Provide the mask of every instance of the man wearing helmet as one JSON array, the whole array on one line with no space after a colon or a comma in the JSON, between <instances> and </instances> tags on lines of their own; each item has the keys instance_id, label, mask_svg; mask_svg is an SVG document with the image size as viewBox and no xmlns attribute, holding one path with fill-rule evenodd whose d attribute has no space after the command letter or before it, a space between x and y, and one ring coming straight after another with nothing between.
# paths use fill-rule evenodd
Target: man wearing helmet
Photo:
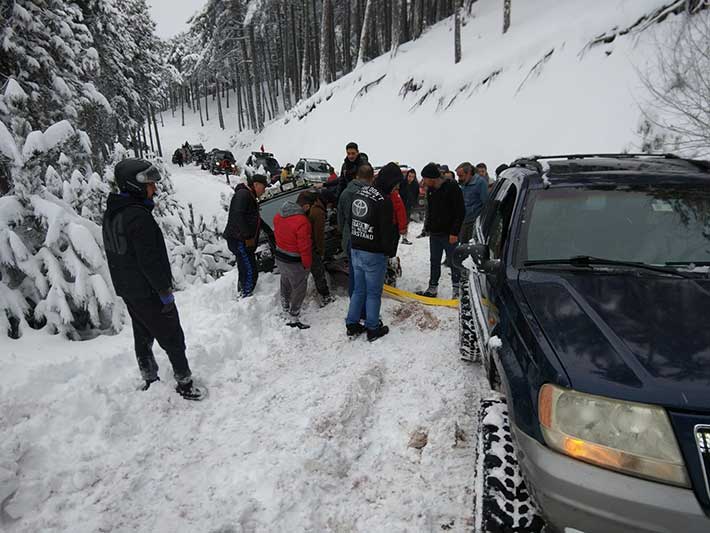
<instances>
[{"instance_id":1,"label":"man wearing helmet","mask_svg":"<svg viewBox=\"0 0 710 533\"><path fill-rule=\"evenodd\" d=\"M185 398L191 400L202 400L206 392L194 385L185 352L185 341L172 290L172 278L169 260L163 235L152 214L153 202L161 176L157 168L147 161L140 159L125 159L117 164L114 171L116 183L121 193L109 195L103 221L103 237L110 273L117 295L123 298L131 318L134 336L136 356L144 384L141 390L147 390L153 382L159 381L158 367L151 348L155 339L169 356L177 384L176 391Z\"/></svg>"}]
</instances>

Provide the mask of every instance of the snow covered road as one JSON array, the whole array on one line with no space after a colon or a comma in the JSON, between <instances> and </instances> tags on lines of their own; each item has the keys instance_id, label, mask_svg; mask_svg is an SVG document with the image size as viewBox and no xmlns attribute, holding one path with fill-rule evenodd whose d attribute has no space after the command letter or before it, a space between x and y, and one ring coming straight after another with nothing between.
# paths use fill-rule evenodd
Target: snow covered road
<instances>
[{"instance_id":1,"label":"snow covered road","mask_svg":"<svg viewBox=\"0 0 710 533\"><path fill-rule=\"evenodd\" d=\"M374 343L347 339L344 331L347 297L341 287L336 302L320 310L311 294L302 318L314 327L305 331L291 331L278 320L278 276L263 275L254 299L235 300L236 271L211 284L194 287L177 295L194 375L210 388L210 397L200 404L183 401L174 391L167 357L156 348L162 382L145 392L135 392L140 382L133 354L130 326L117 336L74 343L39 333L27 334L20 341L0 340L0 427L3 437L0 443L0 525L12 532L98 532L387 531L470 531L478 392L483 385L478 368L459 361L456 337L456 311L385 300L382 318L393 328L390 335ZM412 290L426 283L428 250L426 239L417 239L413 247L400 247L404 276L400 286Z\"/></svg>"}]
</instances>

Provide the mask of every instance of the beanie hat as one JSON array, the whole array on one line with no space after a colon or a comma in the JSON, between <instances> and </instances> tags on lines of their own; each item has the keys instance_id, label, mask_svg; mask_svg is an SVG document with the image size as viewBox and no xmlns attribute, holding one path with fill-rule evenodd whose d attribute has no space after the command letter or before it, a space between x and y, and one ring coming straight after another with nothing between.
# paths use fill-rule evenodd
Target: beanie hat
<instances>
[{"instance_id":1,"label":"beanie hat","mask_svg":"<svg viewBox=\"0 0 710 533\"><path fill-rule=\"evenodd\" d=\"M395 186L402 182L401 168L396 164L391 162L380 169L376 182L376 187L383 195L387 195L393 190Z\"/></svg>"},{"instance_id":2,"label":"beanie hat","mask_svg":"<svg viewBox=\"0 0 710 533\"><path fill-rule=\"evenodd\" d=\"M259 174L255 174L251 179L252 184L256 183L260 183L264 185L264 186L268 186L268 181L266 177L266 176Z\"/></svg>"},{"instance_id":3,"label":"beanie hat","mask_svg":"<svg viewBox=\"0 0 710 533\"><path fill-rule=\"evenodd\" d=\"M422 178L438 179L441 178L441 173L440 173L438 165L432 162L428 164L422 169L421 174Z\"/></svg>"}]
</instances>

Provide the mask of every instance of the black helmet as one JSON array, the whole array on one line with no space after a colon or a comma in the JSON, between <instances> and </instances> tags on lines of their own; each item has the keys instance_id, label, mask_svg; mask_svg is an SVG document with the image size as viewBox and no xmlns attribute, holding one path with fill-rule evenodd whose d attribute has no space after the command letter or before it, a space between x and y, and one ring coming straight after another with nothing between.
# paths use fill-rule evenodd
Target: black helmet
<instances>
[{"instance_id":1,"label":"black helmet","mask_svg":"<svg viewBox=\"0 0 710 533\"><path fill-rule=\"evenodd\" d=\"M162 177L158 169L148 161L141 159L129 158L121 161L115 166L114 173L116 183L120 191L141 197L146 197L146 184L160 182Z\"/></svg>"}]
</instances>

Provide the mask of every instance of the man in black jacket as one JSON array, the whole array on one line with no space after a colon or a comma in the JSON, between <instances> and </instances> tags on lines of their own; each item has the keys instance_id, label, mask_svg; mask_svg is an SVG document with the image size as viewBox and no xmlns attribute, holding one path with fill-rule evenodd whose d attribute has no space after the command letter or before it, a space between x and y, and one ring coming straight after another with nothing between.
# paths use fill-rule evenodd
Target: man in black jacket
<instances>
[{"instance_id":1,"label":"man in black jacket","mask_svg":"<svg viewBox=\"0 0 710 533\"><path fill-rule=\"evenodd\" d=\"M255 254L262 225L257 200L264 192L268 184L266 176L260 175L255 175L248 180L248 185L240 184L236 187L230 206L227 225L223 234L230 250L236 256L238 272L238 289L242 297L248 297L252 295L258 278L258 274Z\"/></svg>"},{"instance_id":2,"label":"man in black jacket","mask_svg":"<svg viewBox=\"0 0 710 533\"><path fill-rule=\"evenodd\" d=\"M342 166L340 176L338 180L338 184L337 197L345 190L347 186L357 175L359 167L369 162L366 154L359 151L358 145L354 142L351 142L346 145L346 157Z\"/></svg>"},{"instance_id":3,"label":"man in black jacket","mask_svg":"<svg viewBox=\"0 0 710 533\"><path fill-rule=\"evenodd\" d=\"M459 292L460 274L459 269L455 268L452 263L453 252L458 242L458 236L464 219L465 211L463 195L460 188L453 180L444 178L436 164L430 163L424 167L421 173L424 184L428 189L428 200L426 220L424 230L429 234L430 242L430 274L429 285L426 291L419 291L418 294L429 297L436 297L438 292L438 285L441 274L441 262L442 256L445 251L447 264L451 268L453 292L453 297L458 298Z\"/></svg>"},{"instance_id":4,"label":"man in black jacket","mask_svg":"<svg viewBox=\"0 0 710 533\"><path fill-rule=\"evenodd\" d=\"M390 330L379 321L382 293L387 265L387 258L395 255L399 237L393 218L393 207L390 199L384 197L382 193L372 186L372 173L369 174L368 184L360 188L354 197L351 208L351 256L350 275L353 279L353 288L346 322L347 336L356 336L366 331L368 340L373 341L387 334ZM382 178L381 187L388 195L401 177L391 178ZM380 175L391 175L390 165L394 165L399 175L400 169L392 163L382 169ZM360 324L363 308L365 312L365 325Z\"/></svg>"},{"instance_id":5,"label":"man in black jacket","mask_svg":"<svg viewBox=\"0 0 710 533\"><path fill-rule=\"evenodd\" d=\"M115 166L115 179L121 194L111 193L108 198L106 211L103 219L103 237L110 273L117 295L123 298L131 318L138 366L145 383L141 390L147 390L154 381L159 381L158 367L151 348L155 339L166 352L172 365L177 385L176 391L188 400L202 400L206 391L194 386L185 352L185 342L172 290L172 276L164 239L161 231L152 214L154 204L152 199L157 190L156 184L161 178L158 169L143 159L125 159Z\"/></svg>"}]
</instances>

